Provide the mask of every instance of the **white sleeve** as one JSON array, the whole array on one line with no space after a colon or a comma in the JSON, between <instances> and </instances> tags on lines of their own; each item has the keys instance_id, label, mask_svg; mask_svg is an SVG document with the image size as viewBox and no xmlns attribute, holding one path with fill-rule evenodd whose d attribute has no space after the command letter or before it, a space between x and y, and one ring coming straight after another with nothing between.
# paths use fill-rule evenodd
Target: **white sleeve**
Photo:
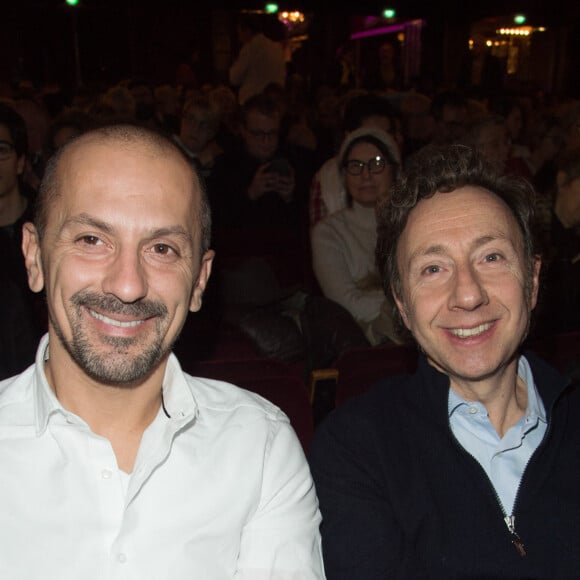
<instances>
[{"instance_id":1,"label":"white sleeve","mask_svg":"<svg viewBox=\"0 0 580 580\"><path fill-rule=\"evenodd\" d=\"M298 439L290 425L285 422L278 422L272 427L278 431L273 435L271 445L264 458L264 468L260 503L252 517L245 527L242 534L236 580L321 580L325 578L323 566L319 527L321 518L314 486L309 467Z\"/></svg>"},{"instance_id":2,"label":"white sleeve","mask_svg":"<svg viewBox=\"0 0 580 580\"><path fill-rule=\"evenodd\" d=\"M345 241L341 238L340 233L326 220L322 220L312 229L313 270L323 293L326 297L338 303L351 313L355 320L366 323L370 322L378 316L385 298L382 290L364 290L359 288L350 271L345 256Z\"/></svg>"},{"instance_id":3,"label":"white sleeve","mask_svg":"<svg viewBox=\"0 0 580 580\"><path fill-rule=\"evenodd\" d=\"M231 66L229 72L229 80L232 85L236 87L240 86L244 80L251 58L249 44L245 44L241 49L236 60Z\"/></svg>"}]
</instances>

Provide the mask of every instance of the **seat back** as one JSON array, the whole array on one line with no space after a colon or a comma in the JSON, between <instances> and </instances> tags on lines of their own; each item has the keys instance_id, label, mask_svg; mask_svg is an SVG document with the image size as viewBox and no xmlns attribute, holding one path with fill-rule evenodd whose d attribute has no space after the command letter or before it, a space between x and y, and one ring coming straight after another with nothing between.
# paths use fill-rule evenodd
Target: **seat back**
<instances>
[{"instance_id":1,"label":"seat back","mask_svg":"<svg viewBox=\"0 0 580 580\"><path fill-rule=\"evenodd\" d=\"M350 398L363 393L369 389L374 383L383 378L394 375L414 372L416 368L418 352L414 345L387 345L381 346L359 348L350 350L343 353L336 362L336 368L338 372L335 401L336 407Z\"/></svg>"},{"instance_id":2,"label":"seat back","mask_svg":"<svg viewBox=\"0 0 580 580\"><path fill-rule=\"evenodd\" d=\"M529 339L525 345L533 352L551 364L564 374L571 374L580 367L580 331L572 331L548 336L536 337Z\"/></svg>"},{"instance_id":3,"label":"seat back","mask_svg":"<svg viewBox=\"0 0 580 580\"><path fill-rule=\"evenodd\" d=\"M280 408L288 417L306 453L308 449L313 433L313 416L307 386L294 367L278 360L263 358L244 359L209 360L194 362L189 367L188 372L192 375L226 381L260 395Z\"/></svg>"}]
</instances>

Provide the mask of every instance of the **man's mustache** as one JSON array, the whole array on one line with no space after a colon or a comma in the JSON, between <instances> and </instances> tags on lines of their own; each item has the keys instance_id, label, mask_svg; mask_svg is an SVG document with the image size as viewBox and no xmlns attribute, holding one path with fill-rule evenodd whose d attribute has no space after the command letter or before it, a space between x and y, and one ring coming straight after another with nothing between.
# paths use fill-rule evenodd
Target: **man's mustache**
<instances>
[{"instance_id":1,"label":"man's mustache","mask_svg":"<svg viewBox=\"0 0 580 580\"><path fill-rule=\"evenodd\" d=\"M72 296L71 301L76 307L86 307L98 311L143 319L157 316L162 317L167 314L167 308L164 304L160 302L142 299L132 303L126 303L111 295L101 295L96 293L83 290L76 293Z\"/></svg>"}]
</instances>

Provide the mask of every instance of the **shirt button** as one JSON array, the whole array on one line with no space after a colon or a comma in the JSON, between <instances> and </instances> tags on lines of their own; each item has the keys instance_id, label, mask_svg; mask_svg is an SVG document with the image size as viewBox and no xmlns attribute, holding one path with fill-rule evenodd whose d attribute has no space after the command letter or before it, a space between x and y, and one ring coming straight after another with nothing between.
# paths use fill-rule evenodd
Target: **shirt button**
<instances>
[{"instance_id":1,"label":"shirt button","mask_svg":"<svg viewBox=\"0 0 580 580\"><path fill-rule=\"evenodd\" d=\"M127 559L127 557L125 553L120 553L117 555L117 559L120 564L126 563Z\"/></svg>"},{"instance_id":2,"label":"shirt button","mask_svg":"<svg viewBox=\"0 0 580 580\"><path fill-rule=\"evenodd\" d=\"M101 471L101 475L102 479L108 480L109 479L112 477L112 473L110 470L106 469L105 469Z\"/></svg>"},{"instance_id":3,"label":"shirt button","mask_svg":"<svg viewBox=\"0 0 580 580\"><path fill-rule=\"evenodd\" d=\"M472 415L477 413L478 412L477 407L473 406L472 406L470 407L469 408L469 413L472 414Z\"/></svg>"}]
</instances>

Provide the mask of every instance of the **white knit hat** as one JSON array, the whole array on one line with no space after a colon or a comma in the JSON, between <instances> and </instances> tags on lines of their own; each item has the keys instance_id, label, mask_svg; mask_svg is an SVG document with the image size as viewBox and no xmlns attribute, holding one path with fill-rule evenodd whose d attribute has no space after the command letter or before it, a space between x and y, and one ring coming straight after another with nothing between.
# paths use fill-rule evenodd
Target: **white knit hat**
<instances>
[{"instance_id":1,"label":"white knit hat","mask_svg":"<svg viewBox=\"0 0 580 580\"><path fill-rule=\"evenodd\" d=\"M391 135L380 129L369 127L361 127L348 133L342 143L338 156L339 165L341 168L346 152L353 141L361 137L370 136L383 143L387 148L392 157L400 167L401 163L401 157L399 147Z\"/></svg>"}]
</instances>

